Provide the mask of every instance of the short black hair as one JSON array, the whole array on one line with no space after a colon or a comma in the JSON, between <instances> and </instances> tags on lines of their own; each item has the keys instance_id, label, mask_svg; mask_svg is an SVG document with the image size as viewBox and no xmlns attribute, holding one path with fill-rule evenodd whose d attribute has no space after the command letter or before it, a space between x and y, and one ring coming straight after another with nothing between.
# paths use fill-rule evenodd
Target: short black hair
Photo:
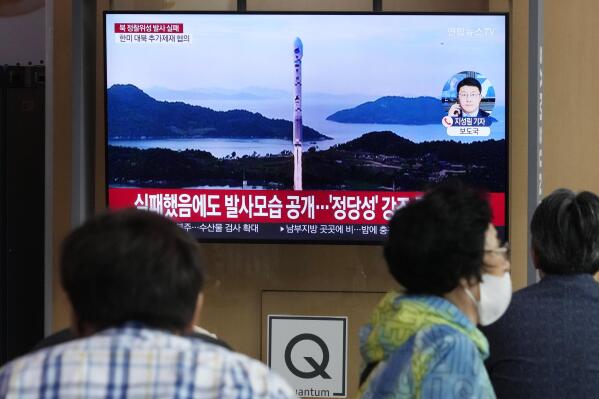
<instances>
[{"instance_id":1,"label":"short black hair","mask_svg":"<svg viewBox=\"0 0 599 399\"><path fill-rule=\"evenodd\" d=\"M456 90L457 93L459 94L460 89L464 86L473 86L478 88L480 94L481 92L482 94L482 87L480 83L477 79L470 77L466 77L458 83Z\"/></svg>"},{"instance_id":2,"label":"short black hair","mask_svg":"<svg viewBox=\"0 0 599 399\"><path fill-rule=\"evenodd\" d=\"M153 212L129 209L128 210L104 213L89 220L69 234L63 243L60 265L61 281L80 323L86 323L98 330L119 325L134 320L150 327L173 330L187 328L192 321L198 297L203 284L204 278L198 245L191 236L173 222Z\"/></svg>"},{"instance_id":3,"label":"short black hair","mask_svg":"<svg viewBox=\"0 0 599 399\"><path fill-rule=\"evenodd\" d=\"M568 189L558 189L542 200L533 215L530 228L531 230L532 246L537 258L537 267L545 273L554 274L567 274L586 273L593 274L599 271L599 196L587 191L576 194Z\"/></svg>"},{"instance_id":4,"label":"short black hair","mask_svg":"<svg viewBox=\"0 0 599 399\"><path fill-rule=\"evenodd\" d=\"M440 184L429 191L421 198L396 211L389 224L390 230L384 249L384 255L390 272L398 283L410 293L442 295L452 290L458 285L461 278L480 280L485 241L485 234L491 221L491 212L486 194L455 181Z\"/></svg>"}]
</instances>

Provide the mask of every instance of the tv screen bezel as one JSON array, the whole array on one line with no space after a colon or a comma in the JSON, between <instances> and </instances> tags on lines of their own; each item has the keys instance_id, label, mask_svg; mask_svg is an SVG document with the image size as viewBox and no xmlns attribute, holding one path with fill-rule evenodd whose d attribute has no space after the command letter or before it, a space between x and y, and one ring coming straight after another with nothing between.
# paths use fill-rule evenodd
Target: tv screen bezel
<instances>
[{"instance_id":1,"label":"tv screen bezel","mask_svg":"<svg viewBox=\"0 0 599 399\"><path fill-rule=\"evenodd\" d=\"M105 208L110 209L109 199L108 146L107 62L107 30L106 21L108 15L355 15L362 16L388 15L411 16L499 16L504 17L505 41L505 115L505 145L506 163L504 209L505 221L504 226L496 227L502 241L509 241L509 208L510 145L510 103L511 93L509 81L510 77L510 67L509 46L510 42L509 17L509 12L384 12L374 11L370 12L354 11L194 11L125 10L105 10L103 14L102 36L103 40L103 89L104 121L104 169L105 175L104 180ZM324 245L343 245L380 246L384 244L385 238L378 241L326 240L309 240L305 239L293 240L226 238L193 237L200 243L263 244Z\"/></svg>"}]
</instances>

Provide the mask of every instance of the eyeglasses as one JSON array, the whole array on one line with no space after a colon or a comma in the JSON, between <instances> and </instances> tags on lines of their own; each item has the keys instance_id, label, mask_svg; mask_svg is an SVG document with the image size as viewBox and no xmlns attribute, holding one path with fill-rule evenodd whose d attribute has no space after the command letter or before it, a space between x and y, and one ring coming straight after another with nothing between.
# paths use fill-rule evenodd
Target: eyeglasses
<instances>
[{"instance_id":1,"label":"eyeglasses","mask_svg":"<svg viewBox=\"0 0 599 399\"><path fill-rule=\"evenodd\" d=\"M459 96L459 98L465 99L470 98L477 98L481 96L481 94L477 93L460 93Z\"/></svg>"},{"instance_id":2,"label":"eyeglasses","mask_svg":"<svg viewBox=\"0 0 599 399\"><path fill-rule=\"evenodd\" d=\"M506 259L509 259L511 252L509 243L506 242L503 246L493 249L485 249L484 252L493 253L494 253L498 254L502 256Z\"/></svg>"}]
</instances>

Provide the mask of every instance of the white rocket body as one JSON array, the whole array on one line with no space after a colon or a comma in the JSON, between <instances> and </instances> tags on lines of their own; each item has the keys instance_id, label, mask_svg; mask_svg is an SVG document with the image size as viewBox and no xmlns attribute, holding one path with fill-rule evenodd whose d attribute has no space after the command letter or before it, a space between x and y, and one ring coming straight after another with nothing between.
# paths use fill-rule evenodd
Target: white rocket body
<instances>
[{"instance_id":1,"label":"white rocket body","mask_svg":"<svg viewBox=\"0 0 599 399\"><path fill-rule=\"evenodd\" d=\"M302 92L301 64L303 55L303 45L300 39L296 38L294 42L294 63L295 79L294 102L293 136L294 173L294 190L302 190L302 104L301 100Z\"/></svg>"}]
</instances>

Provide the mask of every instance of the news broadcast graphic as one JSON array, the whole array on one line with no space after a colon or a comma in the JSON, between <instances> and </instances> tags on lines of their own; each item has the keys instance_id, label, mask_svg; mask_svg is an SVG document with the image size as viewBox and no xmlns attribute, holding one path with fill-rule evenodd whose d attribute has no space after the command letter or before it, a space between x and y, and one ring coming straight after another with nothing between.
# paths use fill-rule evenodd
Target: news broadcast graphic
<instances>
[{"instance_id":1,"label":"news broadcast graphic","mask_svg":"<svg viewBox=\"0 0 599 399\"><path fill-rule=\"evenodd\" d=\"M420 197L427 186L454 177L488 191L496 227L505 227L507 175L506 15L407 14L193 13L127 13L109 12L105 14L107 177L108 204L110 208L138 207L166 215L201 240L336 242L343 243L380 243L387 235L387 223L396 209Z\"/></svg>"},{"instance_id":2,"label":"news broadcast graphic","mask_svg":"<svg viewBox=\"0 0 599 399\"><path fill-rule=\"evenodd\" d=\"M441 98L444 108L447 112L447 116L443 118L442 124L447 128L447 134L450 136L489 136L491 132L491 126L493 122L497 122L497 120L491 116L495 103L495 93L494 88L489 80L481 74L474 71L462 71L451 78L444 86Z\"/></svg>"}]
</instances>

